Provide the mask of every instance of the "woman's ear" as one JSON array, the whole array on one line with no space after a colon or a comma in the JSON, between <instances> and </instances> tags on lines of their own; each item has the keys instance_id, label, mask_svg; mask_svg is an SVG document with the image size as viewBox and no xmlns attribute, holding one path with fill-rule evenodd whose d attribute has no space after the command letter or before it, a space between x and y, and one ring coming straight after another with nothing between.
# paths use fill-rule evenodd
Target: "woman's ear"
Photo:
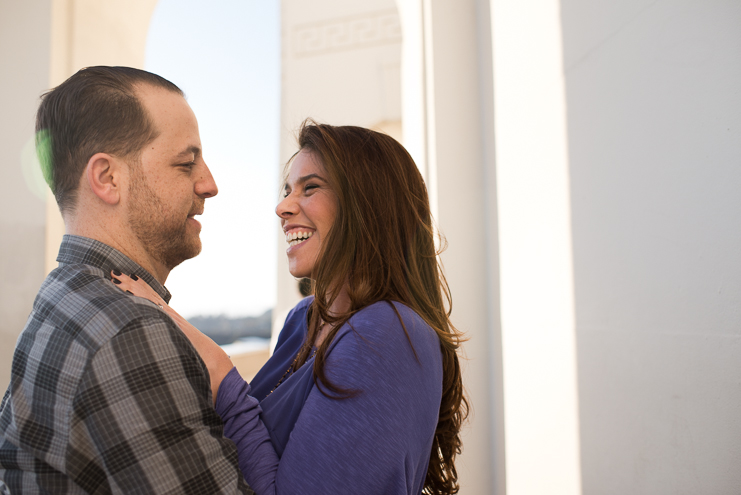
<instances>
[{"instance_id":1,"label":"woman's ear","mask_svg":"<svg viewBox=\"0 0 741 495\"><path fill-rule=\"evenodd\" d=\"M91 191L101 200L105 203L111 205L117 205L121 199L121 192L122 180L120 163L115 158L108 154L104 153L97 153L90 158L87 164L86 171L86 178Z\"/></svg>"}]
</instances>

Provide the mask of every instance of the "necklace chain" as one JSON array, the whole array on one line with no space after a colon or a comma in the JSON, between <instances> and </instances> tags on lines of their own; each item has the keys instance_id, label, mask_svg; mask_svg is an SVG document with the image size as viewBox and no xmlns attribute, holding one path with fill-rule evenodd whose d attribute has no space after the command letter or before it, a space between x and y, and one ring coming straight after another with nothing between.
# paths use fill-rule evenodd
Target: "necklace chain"
<instances>
[{"instance_id":1,"label":"necklace chain","mask_svg":"<svg viewBox=\"0 0 741 495\"><path fill-rule=\"evenodd\" d=\"M283 382L289 374L291 374L297 370L298 360L301 353L301 349L300 348L292 363L290 367L284 373L275 386L268 395L272 394ZM312 354L308 357L306 361L312 358L316 355L318 348L314 347ZM324 320L320 318L319 322L319 332L325 324Z\"/></svg>"},{"instance_id":2,"label":"necklace chain","mask_svg":"<svg viewBox=\"0 0 741 495\"><path fill-rule=\"evenodd\" d=\"M298 361L301 351L299 350L291 365L281 377L278 382L268 395L272 394L282 383L290 373L291 374L297 370ZM307 360L307 361L316 355L317 351L315 347L312 353Z\"/></svg>"}]
</instances>

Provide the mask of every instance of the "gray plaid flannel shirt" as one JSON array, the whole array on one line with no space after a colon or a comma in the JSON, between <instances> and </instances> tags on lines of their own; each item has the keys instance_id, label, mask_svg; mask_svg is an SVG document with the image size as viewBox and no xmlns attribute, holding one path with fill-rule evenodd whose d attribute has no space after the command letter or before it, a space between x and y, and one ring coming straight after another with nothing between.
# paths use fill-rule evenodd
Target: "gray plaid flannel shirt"
<instances>
[{"instance_id":1,"label":"gray plaid flannel shirt","mask_svg":"<svg viewBox=\"0 0 741 495\"><path fill-rule=\"evenodd\" d=\"M64 236L57 261L61 263L45 280L34 302L33 310L15 348L10 384L0 407L0 477L11 494L32 493L76 494L85 493L174 494L253 493L240 473L235 445L223 436L223 424L212 406L209 377L203 361L172 320L151 302L125 293L110 283L110 271L115 268L141 277L168 302L171 294L140 266L116 250L97 241L77 236Z\"/></svg>"}]
</instances>

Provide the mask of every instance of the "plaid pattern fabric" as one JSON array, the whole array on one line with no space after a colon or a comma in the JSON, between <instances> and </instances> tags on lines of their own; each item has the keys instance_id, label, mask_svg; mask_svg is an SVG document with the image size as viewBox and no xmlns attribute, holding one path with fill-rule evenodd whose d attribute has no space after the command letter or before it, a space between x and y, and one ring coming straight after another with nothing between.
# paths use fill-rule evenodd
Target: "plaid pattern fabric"
<instances>
[{"instance_id":1,"label":"plaid pattern fabric","mask_svg":"<svg viewBox=\"0 0 741 495\"><path fill-rule=\"evenodd\" d=\"M59 267L50 273L39 291L30 316L15 348L10 384L0 406L0 477L11 494L34 493L75 494L133 493L184 494L253 493L239 471L236 447L223 436L223 424L213 409L209 378L204 362L171 319L154 304L121 291L109 281L112 268L141 277L168 302L171 294L141 267L116 250L97 241L75 236L65 236L58 255Z\"/></svg>"}]
</instances>

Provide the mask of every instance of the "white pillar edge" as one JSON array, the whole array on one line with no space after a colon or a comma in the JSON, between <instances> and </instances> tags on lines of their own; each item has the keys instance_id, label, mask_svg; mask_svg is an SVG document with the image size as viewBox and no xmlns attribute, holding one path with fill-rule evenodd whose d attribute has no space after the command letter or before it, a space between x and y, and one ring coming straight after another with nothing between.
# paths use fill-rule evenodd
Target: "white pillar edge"
<instances>
[{"instance_id":1,"label":"white pillar edge","mask_svg":"<svg viewBox=\"0 0 741 495\"><path fill-rule=\"evenodd\" d=\"M494 69L494 94L500 263L507 495L581 494L581 481L573 281L565 91L559 0L492 0L491 14Z\"/></svg>"}]
</instances>

